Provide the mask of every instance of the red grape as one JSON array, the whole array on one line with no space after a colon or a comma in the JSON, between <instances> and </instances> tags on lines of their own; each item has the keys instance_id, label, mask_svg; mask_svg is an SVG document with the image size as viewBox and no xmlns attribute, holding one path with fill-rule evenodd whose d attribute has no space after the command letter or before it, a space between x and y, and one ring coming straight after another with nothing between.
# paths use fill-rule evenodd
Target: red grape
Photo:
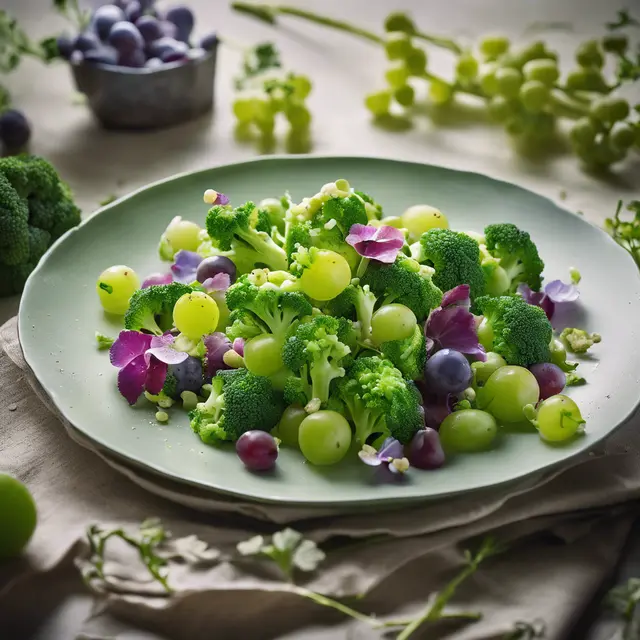
<instances>
[{"instance_id":1,"label":"red grape","mask_svg":"<svg viewBox=\"0 0 640 640\"><path fill-rule=\"evenodd\" d=\"M246 431L236 442L236 451L240 459L248 469L255 471L267 471L274 467L278 456L278 448L275 439L269 433L259 430Z\"/></svg>"},{"instance_id":2,"label":"red grape","mask_svg":"<svg viewBox=\"0 0 640 640\"><path fill-rule=\"evenodd\" d=\"M236 281L236 266L229 258L222 256L213 256L204 259L199 265L197 269L196 276L197 281L201 283L210 278L212 278L221 273L225 273L229 276L231 285Z\"/></svg>"},{"instance_id":3,"label":"red grape","mask_svg":"<svg viewBox=\"0 0 640 640\"><path fill-rule=\"evenodd\" d=\"M440 468L444 463L445 459L445 455L440 442L438 432L433 429L427 427L416 432L411 441L406 448L406 454L411 466L421 469L432 470Z\"/></svg>"},{"instance_id":4,"label":"red grape","mask_svg":"<svg viewBox=\"0 0 640 640\"><path fill-rule=\"evenodd\" d=\"M430 356L425 365L425 381L427 388L439 394L456 394L462 392L470 385L472 378L472 371L468 361L464 355L452 349L443 349Z\"/></svg>"},{"instance_id":5,"label":"red grape","mask_svg":"<svg viewBox=\"0 0 640 640\"><path fill-rule=\"evenodd\" d=\"M530 370L536 379L540 389L540 399L543 400L555 395L560 394L566 385L566 375L558 366L552 363L539 363L531 366Z\"/></svg>"}]
</instances>

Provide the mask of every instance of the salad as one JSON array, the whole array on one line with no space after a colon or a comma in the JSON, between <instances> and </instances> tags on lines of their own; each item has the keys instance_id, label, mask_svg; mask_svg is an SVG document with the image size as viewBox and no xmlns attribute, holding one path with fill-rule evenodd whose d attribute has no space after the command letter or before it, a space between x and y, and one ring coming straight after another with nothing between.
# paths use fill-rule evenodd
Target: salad
<instances>
[{"instance_id":1,"label":"salad","mask_svg":"<svg viewBox=\"0 0 640 640\"><path fill-rule=\"evenodd\" d=\"M243 464L254 471L270 470L276 463L280 446L295 448L312 465L333 465L352 455L389 477L399 477L410 469L437 469L455 454L483 451L498 446L513 425L530 424L546 442L565 442L583 432L585 422L576 403L563 392L566 386L585 383L566 353L583 353L601 340L599 335L571 327L555 335L550 321L558 305L577 304L579 275L573 268L569 284L558 280L542 285L543 260L529 234L510 223L491 224L480 233L451 230L446 215L430 205L415 205L398 216L384 217L381 205L340 178L299 203L286 196L233 205L226 195L208 188L203 199L210 206L204 227L176 216L159 239L159 254L171 267L141 280L132 268L118 264L98 276L97 292L105 312L122 316L124 328L115 340L98 334L98 346L109 349L120 393L131 406L141 401L154 407L157 422L167 422L174 408L187 411L193 433L208 445L224 447L231 442Z\"/></svg>"}]
</instances>

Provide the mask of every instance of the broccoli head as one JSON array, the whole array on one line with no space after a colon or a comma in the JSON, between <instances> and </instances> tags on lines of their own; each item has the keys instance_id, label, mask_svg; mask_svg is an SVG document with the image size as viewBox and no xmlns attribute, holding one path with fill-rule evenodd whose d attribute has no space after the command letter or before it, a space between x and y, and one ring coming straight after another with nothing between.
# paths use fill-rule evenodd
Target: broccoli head
<instances>
[{"instance_id":1,"label":"broccoli head","mask_svg":"<svg viewBox=\"0 0 640 640\"><path fill-rule=\"evenodd\" d=\"M334 224L339 229L344 239L349 234L351 227L355 224L359 224L366 225L369 221L365 207L365 202L357 195L353 194L346 197L332 197L328 199L316 213L312 220L313 226L318 228L327 225L331 228Z\"/></svg>"},{"instance_id":2,"label":"broccoli head","mask_svg":"<svg viewBox=\"0 0 640 640\"><path fill-rule=\"evenodd\" d=\"M214 244L223 251L233 250L246 260L249 256L253 266L264 265L273 270L282 270L287 268L288 264L286 253L282 247L274 241L270 234L271 226L267 212L256 208L253 202L248 202L243 205L234 209L229 206L216 205L209 210L206 220L206 229Z\"/></svg>"},{"instance_id":3,"label":"broccoli head","mask_svg":"<svg viewBox=\"0 0 640 640\"><path fill-rule=\"evenodd\" d=\"M124 317L124 325L126 329L161 335L172 328L173 324L172 314L174 306L180 297L191 292L191 287L175 282L170 284L150 286L146 288L137 290L131 297L128 309Z\"/></svg>"},{"instance_id":4,"label":"broccoli head","mask_svg":"<svg viewBox=\"0 0 640 640\"><path fill-rule=\"evenodd\" d=\"M501 223L487 226L484 231L487 251L494 260L482 260L492 271L497 268L504 270L509 286L507 291L514 293L520 283L527 283L535 292L540 289L542 280L541 275L545 264L540 257L536 246L531 239L529 234L510 223ZM490 278L496 278L496 274L488 272Z\"/></svg>"},{"instance_id":5,"label":"broccoli head","mask_svg":"<svg viewBox=\"0 0 640 640\"><path fill-rule=\"evenodd\" d=\"M330 315L347 318L356 321L359 335L359 341L366 344L371 342L371 335L372 331L371 324L374 311L377 301L377 297L371 291L369 285L360 286L355 279L348 287L335 298L327 303L327 310Z\"/></svg>"},{"instance_id":6,"label":"broccoli head","mask_svg":"<svg viewBox=\"0 0 640 640\"><path fill-rule=\"evenodd\" d=\"M478 298L476 303L484 318L478 329L479 340L486 350L495 352L502 356L508 364L526 367L537 363L550 361L550 343L552 339L552 327L544 311L539 307L529 304L518 296L485 297Z\"/></svg>"},{"instance_id":7,"label":"broccoli head","mask_svg":"<svg viewBox=\"0 0 640 640\"><path fill-rule=\"evenodd\" d=\"M443 291L448 291L461 284L468 284L470 288L470 296L472 301L484 293L484 275L480 260L480 251L478 243L466 234L448 229L432 229L421 236L420 240L411 246L412 256L419 262L434 268L433 282Z\"/></svg>"},{"instance_id":8,"label":"broccoli head","mask_svg":"<svg viewBox=\"0 0 640 640\"><path fill-rule=\"evenodd\" d=\"M317 315L305 322L299 324L293 336L289 337L283 346L282 357L285 366L297 376L287 380L284 391L286 403L297 403L305 405L314 400L324 405L329 401L331 383L345 374L345 365L349 364L352 351L349 344L353 339L353 326L347 319L323 315Z\"/></svg>"},{"instance_id":9,"label":"broccoli head","mask_svg":"<svg viewBox=\"0 0 640 640\"><path fill-rule=\"evenodd\" d=\"M371 261L360 282L363 287L368 285L373 293L380 298L383 304L389 304L393 302L405 305L411 309L419 322L423 322L431 310L439 306L442 298L442 292L433 279L433 270L400 253L394 263L389 265Z\"/></svg>"},{"instance_id":10,"label":"broccoli head","mask_svg":"<svg viewBox=\"0 0 640 640\"><path fill-rule=\"evenodd\" d=\"M422 378L427 357L426 342L424 332L421 326L417 324L413 335L403 340L396 340L383 343L380 347L382 355L390 361L403 375L407 380L417 380Z\"/></svg>"},{"instance_id":11,"label":"broccoli head","mask_svg":"<svg viewBox=\"0 0 640 640\"><path fill-rule=\"evenodd\" d=\"M382 435L394 437L404 444L409 442L416 431L424 426L421 410L421 396L413 383L404 379L402 373L388 360L375 356L356 359L349 368L345 377L338 381L337 388L339 396L345 404L349 415L355 426L355 435L358 442L362 445Z\"/></svg>"},{"instance_id":12,"label":"broccoli head","mask_svg":"<svg viewBox=\"0 0 640 640\"><path fill-rule=\"evenodd\" d=\"M283 408L268 378L253 374L245 368L217 372L211 383L211 393L205 402L197 404L196 408L189 413L192 428L199 436L205 444L214 444L225 441L236 441L245 431L256 430L269 431L276 425L282 414Z\"/></svg>"},{"instance_id":13,"label":"broccoli head","mask_svg":"<svg viewBox=\"0 0 640 640\"><path fill-rule=\"evenodd\" d=\"M365 208L369 221L377 220L381 220L383 217L383 210L381 205L375 201L372 197L365 193L361 191L355 191L355 194L361 198L364 202Z\"/></svg>"},{"instance_id":14,"label":"broccoli head","mask_svg":"<svg viewBox=\"0 0 640 640\"><path fill-rule=\"evenodd\" d=\"M593 345L601 342L601 336L596 333L590 333L582 329L572 328L566 328L561 331L560 337L567 349L573 353L580 354L586 353Z\"/></svg>"}]
</instances>

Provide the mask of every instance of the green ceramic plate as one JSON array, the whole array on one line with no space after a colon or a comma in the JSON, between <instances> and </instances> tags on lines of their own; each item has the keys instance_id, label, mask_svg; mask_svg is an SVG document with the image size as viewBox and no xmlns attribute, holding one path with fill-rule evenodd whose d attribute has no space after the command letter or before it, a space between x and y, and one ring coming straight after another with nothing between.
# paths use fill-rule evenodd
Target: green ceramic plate
<instances>
[{"instance_id":1,"label":"green ceramic plate","mask_svg":"<svg viewBox=\"0 0 640 640\"><path fill-rule=\"evenodd\" d=\"M640 316L640 277L631 259L605 233L545 199L524 189L480 175L425 165L370 158L289 157L261 159L180 176L149 186L101 210L54 245L28 280L20 308L19 329L26 360L62 414L83 434L123 459L184 483L260 501L321 505L352 504L432 498L505 483L547 469L591 447L631 417L638 404L640 372L638 320ZM157 425L150 405L131 410L116 389L116 371L109 363L108 353L95 350L94 331L115 335L120 328L103 315L94 289L97 275L111 264L128 264L142 276L163 268L156 251L159 236L173 216L178 215L203 223L207 208L202 201L203 190L211 187L226 193L234 203L280 195L288 189L295 200L317 191L322 184L343 177L358 188L375 195L388 214L398 214L411 204L428 202L444 210L454 228L480 231L489 223L510 221L530 232L546 262L546 278L567 278L571 265L582 271L581 302L566 322L600 332L604 338L595 355L580 366L590 384L571 390L587 421L587 436L561 448L545 445L534 432L509 435L492 452L457 457L437 472L412 472L402 485L373 486L370 469L353 459L323 470L304 463L300 454L283 448L274 475L258 476L243 469L232 448L220 449L204 446L189 428L187 416L175 410L168 425Z\"/></svg>"}]
</instances>

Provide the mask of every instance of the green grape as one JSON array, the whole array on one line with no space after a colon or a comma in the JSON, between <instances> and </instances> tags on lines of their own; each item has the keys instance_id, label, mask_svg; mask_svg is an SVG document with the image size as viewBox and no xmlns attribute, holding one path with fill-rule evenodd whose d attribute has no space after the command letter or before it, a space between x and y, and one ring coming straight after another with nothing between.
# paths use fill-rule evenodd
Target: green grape
<instances>
[{"instance_id":1,"label":"green grape","mask_svg":"<svg viewBox=\"0 0 640 640\"><path fill-rule=\"evenodd\" d=\"M412 86L407 84L395 90L394 95L395 100L402 106L407 107L413 105L415 98L415 92Z\"/></svg>"},{"instance_id":2,"label":"green grape","mask_svg":"<svg viewBox=\"0 0 640 640\"><path fill-rule=\"evenodd\" d=\"M635 141L637 128L626 122L616 122L609 133L611 144L618 149L623 150L631 148Z\"/></svg>"},{"instance_id":3,"label":"green grape","mask_svg":"<svg viewBox=\"0 0 640 640\"><path fill-rule=\"evenodd\" d=\"M545 43L541 41L536 41L515 52L514 51L513 61L518 69L522 69L527 62L537 59L554 59L557 57L554 53L547 51Z\"/></svg>"},{"instance_id":4,"label":"green grape","mask_svg":"<svg viewBox=\"0 0 640 640\"><path fill-rule=\"evenodd\" d=\"M406 33L400 32L391 32L386 35L385 47L386 55L389 60L405 60L412 52L413 48L410 37Z\"/></svg>"},{"instance_id":5,"label":"green grape","mask_svg":"<svg viewBox=\"0 0 640 640\"><path fill-rule=\"evenodd\" d=\"M35 530L38 518L36 506L33 497L27 487L18 480L6 474L0 474L0 518L3 524L0 528L0 561L12 559L19 555L29 542Z\"/></svg>"},{"instance_id":6,"label":"green grape","mask_svg":"<svg viewBox=\"0 0 640 640\"><path fill-rule=\"evenodd\" d=\"M509 135L514 136L519 136L525 133L527 129L527 122L520 116L515 116L508 120L505 125L505 129Z\"/></svg>"},{"instance_id":7,"label":"green grape","mask_svg":"<svg viewBox=\"0 0 640 640\"><path fill-rule=\"evenodd\" d=\"M566 85L569 90L576 91L576 90L601 92L608 91L609 88L600 70L595 68L582 68L570 72L567 77L566 81Z\"/></svg>"},{"instance_id":8,"label":"green grape","mask_svg":"<svg viewBox=\"0 0 640 640\"><path fill-rule=\"evenodd\" d=\"M209 295L201 291L195 291L183 295L176 303L173 310L173 320L177 329L188 338L192 340L199 340L204 335L215 332L218 324L219 316L219 311L216 303Z\"/></svg>"},{"instance_id":9,"label":"green grape","mask_svg":"<svg viewBox=\"0 0 640 640\"><path fill-rule=\"evenodd\" d=\"M625 119L629 115L630 109L628 101L621 97L611 96L604 96L593 101L590 108L590 115L597 120L604 123L611 123Z\"/></svg>"},{"instance_id":10,"label":"green grape","mask_svg":"<svg viewBox=\"0 0 640 640\"><path fill-rule=\"evenodd\" d=\"M602 41L602 45L605 51L622 55L626 53L628 46L628 40L627 36L620 34L607 34Z\"/></svg>"},{"instance_id":11,"label":"green grape","mask_svg":"<svg viewBox=\"0 0 640 640\"><path fill-rule=\"evenodd\" d=\"M285 446L298 447L300 443L298 439L300 426L302 422L308 415L302 406L292 405L285 409L277 427L277 433L280 440Z\"/></svg>"},{"instance_id":12,"label":"green grape","mask_svg":"<svg viewBox=\"0 0 640 640\"><path fill-rule=\"evenodd\" d=\"M495 419L491 414L484 411L472 409L467 409L454 412L447 416L441 424L439 430L440 441L446 453L467 452L472 453L486 450L491 447L498 433L498 427Z\"/></svg>"},{"instance_id":13,"label":"green grape","mask_svg":"<svg viewBox=\"0 0 640 640\"><path fill-rule=\"evenodd\" d=\"M292 128L296 130L303 131L309 128L311 120L311 115L308 109L303 104L290 104L286 110L286 116Z\"/></svg>"},{"instance_id":14,"label":"green grape","mask_svg":"<svg viewBox=\"0 0 640 640\"><path fill-rule=\"evenodd\" d=\"M200 235L202 230L196 223L176 217L170 223L164 233L164 236L175 252L181 250L196 251L201 242Z\"/></svg>"},{"instance_id":15,"label":"green grape","mask_svg":"<svg viewBox=\"0 0 640 640\"><path fill-rule=\"evenodd\" d=\"M226 303L225 291L213 291L208 294L214 301L218 307L219 317L217 327L218 331L224 331L229 323L230 311Z\"/></svg>"},{"instance_id":16,"label":"green grape","mask_svg":"<svg viewBox=\"0 0 640 640\"><path fill-rule=\"evenodd\" d=\"M549 348L550 346L551 363L555 364L560 367L563 368L567 360L567 351L562 341L557 338L553 338L550 343Z\"/></svg>"},{"instance_id":17,"label":"green grape","mask_svg":"<svg viewBox=\"0 0 640 640\"><path fill-rule=\"evenodd\" d=\"M493 373L498 369L505 366L507 364L503 357L496 353L489 350L486 355L486 362L477 361L472 363L471 367L474 374L474 385L477 387L482 387Z\"/></svg>"},{"instance_id":18,"label":"green grape","mask_svg":"<svg viewBox=\"0 0 640 640\"><path fill-rule=\"evenodd\" d=\"M479 389L476 399L478 408L486 411L492 414L498 422L503 424L518 423L526 420L523 410L526 405L537 403L539 396L539 387L535 377L529 370L522 367L508 365L499 368L489 377L485 385Z\"/></svg>"},{"instance_id":19,"label":"green grape","mask_svg":"<svg viewBox=\"0 0 640 640\"><path fill-rule=\"evenodd\" d=\"M480 41L479 46L480 50L485 56L495 58L505 53L509 50L510 43L508 38L501 36L486 36Z\"/></svg>"},{"instance_id":20,"label":"green grape","mask_svg":"<svg viewBox=\"0 0 640 640\"><path fill-rule=\"evenodd\" d=\"M261 376L270 376L276 373L284 366L281 355L282 348L282 344L276 337L271 334L262 334L250 339L245 343L244 350L244 362L247 369L254 374Z\"/></svg>"},{"instance_id":21,"label":"green grape","mask_svg":"<svg viewBox=\"0 0 640 640\"><path fill-rule=\"evenodd\" d=\"M539 407L534 422L542 439L551 442L561 442L570 439L583 429L585 422L581 415L580 409L572 399L564 395L555 395L543 401Z\"/></svg>"},{"instance_id":22,"label":"green grape","mask_svg":"<svg viewBox=\"0 0 640 640\"><path fill-rule=\"evenodd\" d=\"M429 96L433 103L437 105L443 105L449 102L453 96L453 89L448 83L438 80L431 80L429 87Z\"/></svg>"},{"instance_id":23,"label":"green grape","mask_svg":"<svg viewBox=\"0 0 640 640\"><path fill-rule=\"evenodd\" d=\"M496 79L496 71L497 69L495 65L485 65L480 71L479 83L484 94L490 97L497 95L499 91L498 83Z\"/></svg>"},{"instance_id":24,"label":"green grape","mask_svg":"<svg viewBox=\"0 0 640 640\"><path fill-rule=\"evenodd\" d=\"M384 25L386 32L403 32L409 34L415 33L415 26L412 20L404 12L392 12L386 17Z\"/></svg>"},{"instance_id":25,"label":"green grape","mask_svg":"<svg viewBox=\"0 0 640 640\"><path fill-rule=\"evenodd\" d=\"M526 81L533 80L541 82L550 87L554 85L560 76L557 63L552 60L546 59L538 59L536 60L531 60L524 65L523 72Z\"/></svg>"},{"instance_id":26,"label":"green grape","mask_svg":"<svg viewBox=\"0 0 640 640\"><path fill-rule=\"evenodd\" d=\"M600 49L599 43L595 40L590 40L581 44L576 51L576 60L579 65L583 67L592 67L601 68L604 63L604 57Z\"/></svg>"},{"instance_id":27,"label":"green grape","mask_svg":"<svg viewBox=\"0 0 640 640\"><path fill-rule=\"evenodd\" d=\"M394 303L383 306L374 313L371 322L371 337L373 342L378 345L387 342L397 340L402 340L408 338L414 334L417 321L415 314L407 307L401 304Z\"/></svg>"},{"instance_id":28,"label":"green grape","mask_svg":"<svg viewBox=\"0 0 640 640\"><path fill-rule=\"evenodd\" d=\"M518 70L510 68L503 68L498 69L495 75L499 94L508 98L513 98L517 97L521 86L523 82L522 74Z\"/></svg>"},{"instance_id":29,"label":"green grape","mask_svg":"<svg viewBox=\"0 0 640 640\"><path fill-rule=\"evenodd\" d=\"M290 84L293 89L293 97L301 101L305 100L311 92L312 84L308 77L303 75L294 75L288 79L288 84Z\"/></svg>"},{"instance_id":30,"label":"green grape","mask_svg":"<svg viewBox=\"0 0 640 640\"><path fill-rule=\"evenodd\" d=\"M488 113L492 120L499 123L504 123L517 113L517 103L502 96L495 96L489 101L488 108Z\"/></svg>"},{"instance_id":31,"label":"green grape","mask_svg":"<svg viewBox=\"0 0 640 640\"><path fill-rule=\"evenodd\" d=\"M238 98L233 104L233 112L239 123L248 123L252 121L256 114L256 105L254 99Z\"/></svg>"},{"instance_id":32,"label":"green grape","mask_svg":"<svg viewBox=\"0 0 640 640\"><path fill-rule=\"evenodd\" d=\"M341 414L334 411L320 410L309 415L299 424L298 437L299 446L305 458L314 465L322 466L335 464L342 460L348 451L351 443L352 432L349 423Z\"/></svg>"},{"instance_id":33,"label":"green grape","mask_svg":"<svg viewBox=\"0 0 640 640\"><path fill-rule=\"evenodd\" d=\"M411 52L406 59L406 65L411 75L416 76L420 76L424 74L426 68L427 60L426 52L422 49L416 48L412 48Z\"/></svg>"},{"instance_id":34,"label":"green grape","mask_svg":"<svg viewBox=\"0 0 640 640\"><path fill-rule=\"evenodd\" d=\"M96 284L96 288L102 307L106 312L118 315L124 315L129 306L129 301L133 293L140 288L140 281L135 271L124 265L117 265L109 268L102 272L99 277Z\"/></svg>"},{"instance_id":35,"label":"green grape","mask_svg":"<svg viewBox=\"0 0 640 640\"><path fill-rule=\"evenodd\" d=\"M401 227L407 229L409 233L409 242L417 242L423 234L432 229L446 229L450 227L446 216L438 209L429 205L414 205L405 210L401 217Z\"/></svg>"},{"instance_id":36,"label":"green grape","mask_svg":"<svg viewBox=\"0 0 640 640\"><path fill-rule=\"evenodd\" d=\"M342 255L330 250L321 250L316 253L312 264L304 270L300 278L300 285L303 292L314 300L323 301L331 300L341 293L351 282L351 269L347 261Z\"/></svg>"},{"instance_id":37,"label":"green grape","mask_svg":"<svg viewBox=\"0 0 640 640\"><path fill-rule=\"evenodd\" d=\"M589 145L594 144L597 131L591 119L587 117L583 117L574 122L569 133L570 138L572 142L577 145Z\"/></svg>"},{"instance_id":38,"label":"green grape","mask_svg":"<svg viewBox=\"0 0 640 640\"><path fill-rule=\"evenodd\" d=\"M548 102L550 96L550 92L548 86L537 80L531 80L524 83L520 89L520 99L525 109L532 113L538 113L544 109Z\"/></svg>"},{"instance_id":39,"label":"green grape","mask_svg":"<svg viewBox=\"0 0 640 640\"><path fill-rule=\"evenodd\" d=\"M456 65L456 76L464 81L472 80L477 76L479 67L478 61L470 54L468 53L460 56Z\"/></svg>"},{"instance_id":40,"label":"green grape","mask_svg":"<svg viewBox=\"0 0 640 640\"><path fill-rule=\"evenodd\" d=\"M404 64L399 64L387 70L385 74L385 78L387 82L392 89L397 89L406 85L410 73Z\"/></svg>"},{"instance_id":41,"label":"green grape","mask_svg":"<svg viewBox=\"0 0 640 640\"><path fill-rule=\"evenodd\" d=\"M391 93L387 91L376 92L378 93L369 94L365 100L365 106L374 116L379 117L388 114L391 104Z\"/></svg>"}]
</instances>

